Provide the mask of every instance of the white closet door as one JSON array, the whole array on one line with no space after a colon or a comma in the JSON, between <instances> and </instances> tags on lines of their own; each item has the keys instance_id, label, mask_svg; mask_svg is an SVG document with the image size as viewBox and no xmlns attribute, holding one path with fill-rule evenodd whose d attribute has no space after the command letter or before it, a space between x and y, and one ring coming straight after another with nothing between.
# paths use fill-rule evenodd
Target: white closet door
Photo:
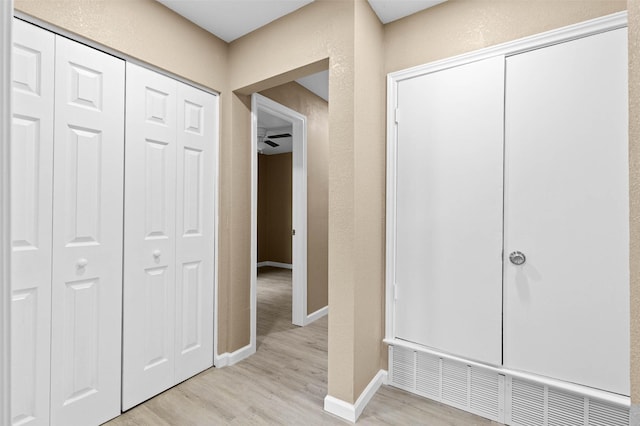
<instances>
[{"instance_id":1,"label":"white closet door","mask_svg":"<svg viewBox=\"0 0 640 426\"><path fill-rule=\"evenodd\" d=\"M127 88L125 208L125 228L123 360L123 408L127 409L174 385L175 274L176 121L176 81L132 64L127 64Z\"/></svg>"},{"instance_id":2,"label":"white closet door","mask_svg":"<svg viewBox=\"0 0 640 426\"><path fill-rule=\"evenodd\" d=\"M506 129L505 296L505 365L512 368L629 395L629 284L627 84L627 41L626 28L601 34L510 57L507 61L506 99ZM507 256L513 251L524 252L527 261L521 266L512 265Z\"/></svg>"},{"instance_id":3,"label":"white closet door","mask_svg":"<svg viewBox=\"0 0 640 426\"><path fill-rule=\"evenodd\" d=\"M501 268L502 232L502 198L504 58L497 57L399 82L398 90L397 159L396 274L395 337L458 355L496 365L501 363L501 341L502 273Z\"/></svg>"},{"instance_id":4,"label":"white closet door","mask_svg":"<svg viewBox=\"0 0 640 426\"><path fill-rule=\"evenodd\" d=\"M213 142L217 131L217 97L181 83L178 86L178 127L176 265L176 382L182 381L211 366L213 362L214 252L214 178L216 155Z\"/></svg>"},{"instance_id":5,"label":"white closet door","mask_svg":"<svg viewBox=\"0 0 640 426\"><path fill-rule=\"evenodd\" d=\"M122 235L124 139L124 61L59 36L56 40L56 67L53 244L52 334L51 415L52 425L85 425L101 423L120 414L122 270Z\"/></svg>"},{"instance_id":6,"label":"white closet door","mask_svg":"<svg viewBox=\"0 0 640 426\"><path fill-rule=\"evenodd\" d=\"M49 421L50 329L51 301L51 260L53 152L54 58L54 34L16 19L13 28L13 136L11 145L12 223L12 335L11 343L12 379L11 397L12 425L46 425Z\"/></svg>"}]
</instances>

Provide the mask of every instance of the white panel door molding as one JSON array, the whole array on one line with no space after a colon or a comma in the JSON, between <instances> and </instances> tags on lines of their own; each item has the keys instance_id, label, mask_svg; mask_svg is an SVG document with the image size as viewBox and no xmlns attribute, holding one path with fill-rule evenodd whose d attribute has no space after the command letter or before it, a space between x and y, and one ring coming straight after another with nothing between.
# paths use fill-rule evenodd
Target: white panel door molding
<instances>
[{"instance_id":1,"label":"white panel door molding","mask_svg":"<svg viewBox=\"0 0 640 426\"><path fill-rule=\"evenodd\" d=\"M475 360L497 365L501 364L501 321L502 291L501 287L503 120L504 80L504 58L500 56L398 82L396 190L395 269L395 337Z\"/></svg>"},{"instance_id":2,"label":"white panel door molding","mask_svg":"<svg viewBox=\"0 0 640 426\"><path fill-rule=\"evenodd\" d=\"M120 414L122 255L123 170L124 156L124 62L108 55L57 35L56 40L56 67L54 183L52 319L51 394L51 422L55 425L83 425L101 423Z\"/></svg>"},{"instance_id":3,"label":"white panel door molding","mask_svg":"<svg viewBox=\"0 0 640 426\"><path fill-rule=\"evenodd\" d=\"M127 64L127 86L125 210L124 312L123 343L123 409L129 409L174 384L175 271L176 149L176 81L133 64Z\"/></svg>"},{"instance_id":4,"label":"white panel door molding","mask_svg":"<svg viewBox=\"0 0 640 426\"><path fill-rule=\"evenodd\" d=\"M507 59L505 143L506 147L504 302L505 317L504 350L506 367L572 382L629 396L629 284L627 84L627 29L619 29L511 57ZM526 263L520 267L510 263L506 256L515 250L526 254Z\"/></svg>"},{"instance_id":5,"label":"white panel door molding","mask_svg":"<svg viewBox=\"0 0 640 426\"><path fill-rule=\"evenodd\" d=\"M13 111L11 156L12 288L12 333L11 346L12 372L11 401L12 424L29 425L49 425L50 337L51 302L53 154L54 78L54 34L19 20L13 20Z\"/></svg>"},{"instance_id":6,"label":"white panel door molding","mask_svg":"<svg viewBox=\"0 0 640 426\"><path fill-rule=\"evenodd\" d=\"M217 97L179 82L178 87L178 130L177 181L176 278L176 381L180 382L213 365L214 269L214 189L215 155L213 142L216 136Z\"/></svg>"}]
</instances>

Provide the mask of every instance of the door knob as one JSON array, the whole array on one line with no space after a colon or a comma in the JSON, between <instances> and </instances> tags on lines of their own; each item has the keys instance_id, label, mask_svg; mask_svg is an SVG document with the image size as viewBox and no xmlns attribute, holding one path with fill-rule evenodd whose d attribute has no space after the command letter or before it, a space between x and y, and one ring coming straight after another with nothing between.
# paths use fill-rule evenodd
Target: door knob
<instances>
[{"instance_id":1,"label":"door knob","mask_svg":"<svg viewBox=\"0 0 640 426\"><path fill-rule=\"evenodd\" d=\"M517 251L513 251L515 252L510 253L509 258L511 262L513 264L518 266L524 264L526 261L526 257L523 252Z\"/></svg>"},{"instance_id":2,"label":"door knob","mask_svg":"<svg viewBox=\"0 0 640 426\"><path fill-rule=\"evenodd\" d=\"M76 263L77 267L79 268L83 268L87 266L88 264L88 260L85 258L79 258Z\"/></svg>"},{"instance_id":3,"label":"door knob","mask_svg":"<svg viewBox=\"0 0 640 426\"><path fill-rule=\"evenodd\" d=\"M158 258L161 256L161 251L159 249L155 249L157 250L154 250L152 254L153 254L153 257L157 259Z\"/></svg>"}]
</instances>

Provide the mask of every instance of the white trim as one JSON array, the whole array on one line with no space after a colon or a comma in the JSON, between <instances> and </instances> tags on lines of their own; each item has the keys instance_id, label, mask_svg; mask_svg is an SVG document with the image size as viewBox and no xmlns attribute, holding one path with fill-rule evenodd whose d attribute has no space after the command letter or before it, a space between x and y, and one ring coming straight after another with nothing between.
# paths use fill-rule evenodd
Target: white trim
<instances>
[{"instance_id":1,"label":"white trim","mask_svg":"<svg viewBox=\"0 0 640 426\"><path fill-rule=\"evenodd\" d=\"M67 30L63 28L44 21L20 11L15 11L13 15L17 18L69 39L88 46L108 54L115 57L140 66L160 74L194 87L201 90L216 95L220 95L219 91L202 85L198 83L176 74L119 51Z\"/></svg>"},{"instance_id":2,"label":"white trim","mask_svg":"<svg viewBox=\"0 0 640 426\"><path fill-rule=\"evenodd\" d=\"M308 315L307 316L304 323L305 326L327 315L329 310L328 306L326 306Z\"/></svg>"},{"instance_id":3,"label":"white trim","mask_svg":"<svg viewBox=\"0 0 640 426\"><path fill-rule=\"evenodd\" d=\"M220 335L218 331L219 323L218 312L219 314L219 263L218 259L219 247L219 197L220 167L219 153L220 151L220 97L216 96L215 104L216 106L215 110L214 125L217 130L213 139L214 159L214 198L213 208L214 232L214 278L213 331L213 360L214 366L218 353L218 336Z\"/></svg>"},{"instance_id":4,"label":"white trim","mask_svg":"<svg viewBox=\"0 0 640 426\"><path fill-rule=\"evenodd\" d=\"M627 11L617 13L520 39L407 69L388 74L387 80L387 153L386 200L386 253L385 260L386 270L385 285L386 289L385 310L385 334L386 340L392 341L394 337L395 322L394 301L395 297L394 279L395 275L396 217L396 206L397 132L398 108L397 100L398 96L398 83L404 80L497 56L509 56L535 49L572 40L579 38L620 28L627 27Z\"/></svg>"},{"instance_id":5,"label":"white trim","mask_svg":"<svg viewBox=\"0 0 640 426\"><path fill-rule=\"evenodd\" d=\"M256 349L255 345L248 345L230 353L226 353L216 356L214 360L214 365L216 368L220 368L233 365L249 357L256 353Z\"/></svg>"},{"instance_id":6,"label":"white trim","mask_svg":"<svg viewBox=\"0 0 640 426\"><path fill-rule=\"evenodd\" d=\"M354 404L351 404L334 397L327 395L324 400L324 410L348 421L355 423L367 405L374 396L378 390L383 384L387 384L387 371L383 370L379 370L363 391Z\"/></svg>"},{"instance_id":7,"label":"white trim","mask_svg":"<svg viewBox=\"0 0 640 426\"><path fill-rule=\"evenodd\" d=\"M503 375L522 379L531 382L546 385L558 389L606 402L610 404L628 409L631 403L629 397L597 389L576 384L507 368L482 363L429 348L425 347L421 345L397 339L384 339L384 343L393 346L401 347L432 355L441 358L450 360L470 366L476 366L488 371Z\"/></svg>"},{"instance_id":8,"label":"white trim","mask_svg":"<svg viewBox=\"0 0 640 426\"><path fill-rule=\"evenodd\" d=\"M11 283L10 266L11 262L10 221L10 149L12 116L11 115L11 65L13 14L13 0L0 1L0 50L2 57L0 61L0 185L0 424L6 425L10 424L11 391L10 380L11 329L10 325L11 315Z\"/></svg>"},{"instance_id":9,"label":"white trim","mask_svg":"<svg viewBox=\"0 0 640 426\"><path fill-rule=\"evenodd\" d=\"M296 231L293 241L292 314L292 323L299 326L304 326L307 313L307 162L306 148L307 142L306 117L299 113L255 92L252 96L252 134L251 179L252 183L251 196L251 290L251 343L255 345L256 324L257 270L253 265L257 265L257 157L258 153L257 140L258 112L263 111L292 123L293 129L293 227Z\"/></svg>"},{"instance_id":10,"label":"white trim","mask_svg":"<svg viewBox=\"0 0 640 426\"><path fill-rule=\"evenodd\" d=\"M280 268L292 270L293 269L293 265L291 264L278 262L270 261L261 261L263 262L258 262L257 265L258 268L263 267L269 266L270 267Z\"/></svg>"}]
</instances>

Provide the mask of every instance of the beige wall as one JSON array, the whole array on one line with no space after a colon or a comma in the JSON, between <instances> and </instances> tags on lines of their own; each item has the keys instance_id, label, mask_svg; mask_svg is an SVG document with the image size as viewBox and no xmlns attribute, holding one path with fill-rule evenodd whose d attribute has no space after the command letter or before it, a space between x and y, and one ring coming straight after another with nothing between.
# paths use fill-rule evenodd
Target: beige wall
<instances>
[{"instance_id":1,"label":"beige wall","mask_svg":"<svg viewBox=\"0 0 640 426\"><path fill-rule=\"evenodd\" d=\"M273 155L258 155L258 215L257 220L258 262L269 261L291 264L292 260L292 152Z\"/></svg>"},{"instance_id":2,"label":"beige wall","mask_svg":"<svg viewBox=\"0 0 640 426\"><path fill-rule=\"evenodd\" d=\"M285 106L306 116L307 120L307 218L307 312L312 313L328 305L328 148L329 142L328 103L295 82L291 82L262 92L261 94Z\"/></svg>"}]
</instances>

